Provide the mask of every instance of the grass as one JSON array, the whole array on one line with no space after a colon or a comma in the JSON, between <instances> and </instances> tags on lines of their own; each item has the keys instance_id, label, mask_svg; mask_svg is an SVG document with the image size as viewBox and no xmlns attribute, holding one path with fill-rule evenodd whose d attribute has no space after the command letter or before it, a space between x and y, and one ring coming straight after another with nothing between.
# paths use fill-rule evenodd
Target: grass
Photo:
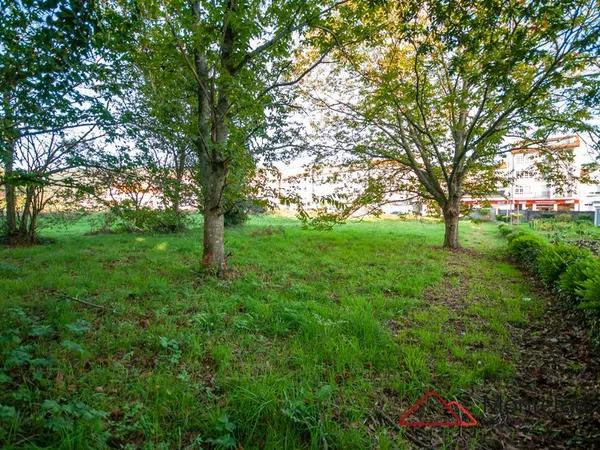
<instances>
[{"instance_id":1,"label":"grass","mask_svg":"<svg viewBox=\"0 0 600 450\"><path fill-rule=\"evenodd\" d=\"M402 432L376 418L383 415L394 419L426 390L434 388L447 397L457 397L477 414L481 406L470 400L469 392L509 382L518 353L511 343L510 326L522 326L540 305L517 270L503 261L503 244L493 225L461 223L463 242L472 251L454 254L441 250L443 226L416 222L380 221L347 224L329 232L303 230L295 220L264 217L228 231L226 240L234 275L225 282L203 276L199 271L201 233L197 228L177 235L84 235L85 224L45 233L57 240L52 245L0 250L1 365L0 376L0 445L10 448L46 446L54 448L325 448L405 448L409 443ZM76 302L75 297L103 307L98 308ZM453 435L449 432L446 445L452 446Z\"/></svg>"}]
</instances>

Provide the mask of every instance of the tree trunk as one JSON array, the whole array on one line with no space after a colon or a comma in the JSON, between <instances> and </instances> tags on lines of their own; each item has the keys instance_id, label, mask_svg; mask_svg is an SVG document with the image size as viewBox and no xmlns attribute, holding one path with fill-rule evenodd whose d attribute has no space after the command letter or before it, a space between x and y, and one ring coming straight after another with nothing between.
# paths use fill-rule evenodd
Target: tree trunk
<instances>
[{"instance_id":1,"label":"tree trunk","mask_svg":"<svg viewBox=\"0 0 600 450\"><path fill-rule=\"evenodd\" d=\"M217 276L222 276L226 270L226 260L224 244L224 216L221 210L208 207L205 206L204 215L203 238L203 256L202 263L205 269L216 272Z\"/></svg>"},{"instance_id":2,"label":"tree trunk","mask_svg":"<svg viewBox=\"0 0 600 450\"><path fill-rule=\"evenodd\" d=\"M17 223L16 200L16 192L15 187L10 180L11 176L13 175L14 157L14 147L12 143L9 143L6 147L5 162L4 166L5 172L5 191L6 213L6 218L7 236L9 244L14 240L17 233Z\"/></svg>"},{"instance_id":3,"label":"tree trunk","mask_svg":"<svg viewBox=\"0 0 600 450\"><path fill-rule=\"evenodd\" d=\"M197 49L195 56L197 79L198 107L198 139L197 143L202 191L204 199L204 238L202 263L205 268L215 272L219 276L223 276L226 270L226 258L224 246L224 216L223 199L230 157L227 153L229 131L228 127L230 106L229 98L232 85L231 81L218 82L209 75L209 66L207 57L203 50ZM233 49L236 36L228 24L228 14L234 11L236 2L227 2L220 53L221 66L228 75L225 79L234 78ZM199 1L193 1L192 7L196 20L201 23L203 12Z\"/></svg>"},{"instance_id":4,"label":"tree trunk","mask_svg":"<svg viewBox=\"0 0 600 450\"><path fill-rule=\"evenodd\" d=\"M17 231L16 210L16 198L15 187L8 182L5 182L6 213L6 219L7 235L9 238L9 240L15 236ZM11 171L6 170L6 175L9 176L11 175Z\"/></svg>"},{"instance_id":5,"label":"tree trunk","mask_svg":"<svg viewBox=\"0 0 600 450\"><path fill-rule=\"evenodd\" d=\"M445 226L444 248L453 249L459 249L459 238L458 234L459 224L459 202L456 201L446 205L443 209L443 213Z\"/></svg>"}]
</instances>

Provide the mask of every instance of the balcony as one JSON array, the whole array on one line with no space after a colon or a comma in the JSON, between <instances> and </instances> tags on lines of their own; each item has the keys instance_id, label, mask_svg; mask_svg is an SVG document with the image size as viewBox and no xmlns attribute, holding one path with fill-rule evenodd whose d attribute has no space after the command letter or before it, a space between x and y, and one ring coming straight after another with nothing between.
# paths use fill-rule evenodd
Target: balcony
<instances>
[{"instance_id":1,"label":"balcony","mask_svg":"<svg viewBox=\"0 0 600 450\"><path fill-rule=\"evenodd\" d=\"M548 190L535 191L531 191L527 192L523 191L515 190L514 195L515 198L524 198L549 199L553 198L552 191Z\"/></svg>"}]
</instances>

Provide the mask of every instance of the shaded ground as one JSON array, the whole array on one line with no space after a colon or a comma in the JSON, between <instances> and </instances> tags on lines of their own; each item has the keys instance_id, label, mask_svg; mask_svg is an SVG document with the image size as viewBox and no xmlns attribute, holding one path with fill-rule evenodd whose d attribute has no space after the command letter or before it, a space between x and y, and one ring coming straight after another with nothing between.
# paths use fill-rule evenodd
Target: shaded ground
<instances>
[{"instance_id":1,"label":"shaded ground","mask_svg":"<svg viewBox=\"0 0 600 450\"><path fill-rule=\"evenodd\" d=\"M488 444L490 448L520 449L525 448L553 449L574 448L591 449L600 448L600 359L594 350L580 314L568 310L558 303L557 299L547 296L545 312L531 321L525 329L515 335L521 354L514 383L507 388L503 401L488 394L484 401L490 405L486 422L491 429L491 435Z\"/></svg>"}]
</instances>

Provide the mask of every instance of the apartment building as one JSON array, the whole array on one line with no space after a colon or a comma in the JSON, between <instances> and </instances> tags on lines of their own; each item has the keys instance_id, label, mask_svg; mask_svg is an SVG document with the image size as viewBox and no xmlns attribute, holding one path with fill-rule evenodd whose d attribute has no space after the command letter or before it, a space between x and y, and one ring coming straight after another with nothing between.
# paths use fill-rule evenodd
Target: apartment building
<instances>
[{"instance_id":1,"label":"apartment building","mask_svg":"<svg viewBox=\"0 0 600 450\"><path fill-rule=\"evenodd\" d=\"M583 183L578 179L587 170L586 166L592 159L589 148L578 135L551 138L541 146L516 146L508 153L499 169L504 177L509 180L508 185L500 188L495 194L482 198L465 197L462 202L476 207L490 205L496 212L525 210L544 211L593 211L600 206L600 173L591 174L599 182L590 184ZM270 178L271 194L273 200L295 196L303 205L305 209L314 209L322 205L318 200L339 191L350 193L355 189L360 190L362 174L334 167L326 167L316 170L306 170L300 167L286 167ZM390 195L380 209L388 214L426 213L426 209L420 200L401 191ZM552 186L543 180L536 167L541 152L552 152L555 157L560 159L564 179L571 181L563 186ZM293 210L296 206L290 204L280 206L284 210Z\"/></svg>"},{"instance_id":2,"label":"apartment building","mask_svg":"<svg viewBox=\"0 0 600 450\"><path fill-rule=\"evenodd\" d=\"M294 212L297 206L292 202L288 203L280 199L292 198L301 203L304 210L312 210L325 207L323 200L340 193L346 194L350 198L360 193L364 187L364 173L357 169L329 166L318 168L307 169L303 167L293 167L288 166L280 168L277 172L270 175L267 182L270 200L274 203L279 205L279 210ZM412 195L400 191L388 195L380 205L376 205L382 213L398 215L412 213L421 214L425 212L424 207L421 202ZM353 216L360 216L370 212L369 208L361 208L355 212Z\"/></svg>"},{"instance_id":3,"label":"apartment building","mask_svg":"<svg viewBox=\"0 0 600 450\"><path fill-rule=\"evenodd\" d=\"M587 173L587 165L592 159L590 150L583 140L576 135L551 138L541 146L532 145L524 146L515 146L507 155L500 169L509 181L508 185L499 189L497 193L484 199L464 198L465 203L476 205L488 203L497 211L520 211L524 210L541 211L595 211L596 206L600 206L600 181L590 184L584 183L580 180L581 176L586 174L595 179L600 179L597 173ZM543 179L536 165L540 158L542 152L551 152L558 163L563 175L563 183L559 186L553 186Z\"/></svg>"}]
</instances>

